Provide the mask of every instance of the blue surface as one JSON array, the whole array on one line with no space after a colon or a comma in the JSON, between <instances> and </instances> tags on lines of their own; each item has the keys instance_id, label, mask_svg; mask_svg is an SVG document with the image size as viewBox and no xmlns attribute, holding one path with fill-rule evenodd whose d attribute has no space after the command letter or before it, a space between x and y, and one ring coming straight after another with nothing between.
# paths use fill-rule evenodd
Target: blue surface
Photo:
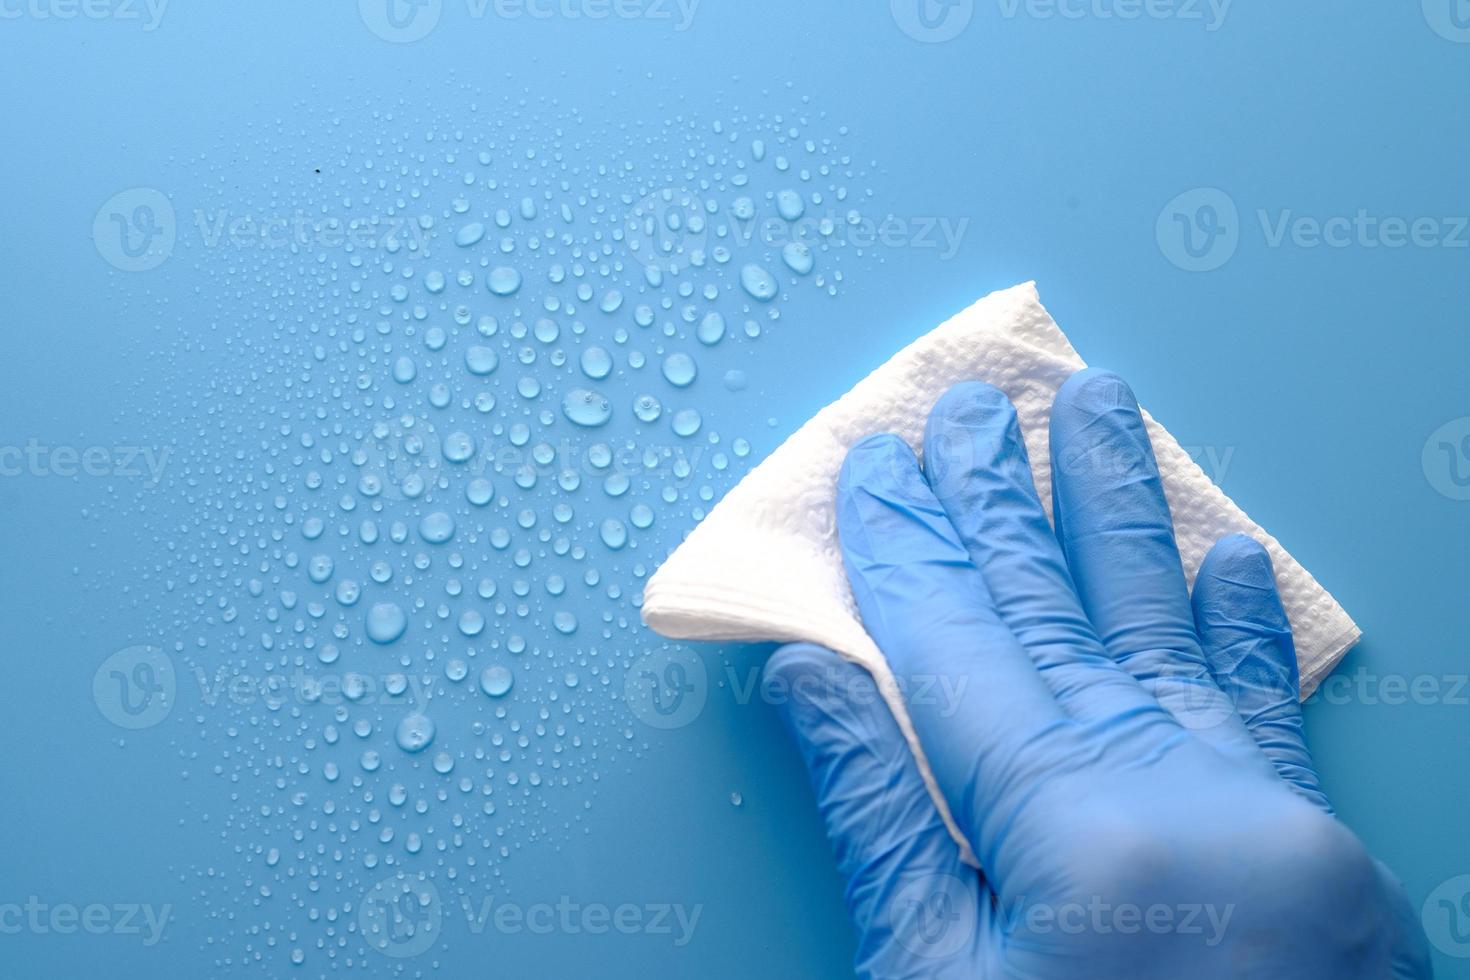
<instances>
[{"instance_id":1,"label":"blue surface","mask_svg":"<svg viewBox=\"0 0 1470 980\"><path fill-rule=\"evenodd\" d=\"M620 696L631 663L669 650L635 626L637 583L707 504L805 418L910 339L985 292L1029 278L1087 360L1117 369L1220 483L1337 595L1367 635L1307 718L1324 785L1345 819L1429 907L1441 976L1470 976L1439 899L1467 908L1470 700L1461 616L1470 507L1440 442L1463 436L1470 286L1461 102L1470 71L1464 4L1288 4L1230 5L1224 19L1102 17L1127 5L976 5L958 36L938 44L903 5L701 1L686 26L673 5L629 4L638 17L496 16L448 0L422 40L384 41L351 4L166 5L155 25L144 6L35 2L2 6L6 215L2 445L169 451L160 482L122 472L72 477L38 464L2 478L6 779L0 798L0 904L108 905L104 935L29 925L0 933L6 977L259 975L846 976L853 946L837 880L798 760L768 707L738 696L764 649L703 650L711 692L697 719L669 732L640 723ZM343 541L331 585L309 583L298 519L314 508L345 528L335 498L305 491L300 431L328 429L328 479L353 468L330 428L397 414L350 398L360 372L376 396L395 391L383 345L403 342L420 289L403 305L386 294L405 259L354 269L339 246L268 250L211 242L193 214L435 215L434 256L453 256L450 205L461 170L495 176L472 205L512 208L536 172L571 172L565 200L590 183L633 195L736 171L702 154L745 161L756 200L797 180L772 168L778 151L804 160L807 138L836 169L809 188L843 184L866 218L900 217L910 232L871 247L821 252L812 278L792 277L769 249L757 258L781 279L780 317L748 339L735 261L689 281L717 281L732 336L705 351L675 296L668 349L694 352L702 377L682 394L656 376L662 339L630 321L585 305L569 368L516 369L513 346L500 349L497 397L509 412L517 374L542 376L554 394L571 386L578 349L626 326L650 358L637 381L666 404L657 432L634 425L622 386L606 434L704 451L690 480L667 476L618 500L584 485L568 532L595 557L513 559L517 547L543 547L514 523L521 506L508 469L475 541L466 516L454 545L512 608L484 636L519 630L530 649L516 656L481 641L468 681L444 681L443 663L471 646L434 609L460 613L443 547L405 545L394 582L343 608L326 591L344 576L366 583L371 548ZM401 707L354 709L331 747L329 706L204 703L193 670L371 669L400 654L437 684L435 750L501 752L472 723L534 731L540 706L576 705L564 724L502 763L465 758L443 779L391 743ZM431 877L444 903L442 937L414 958L382 956L355 932L369 887L392 870L372 853ZM512 903L700 910L690 942L656 930L470 929L461 893ZM162 724L128 733L100 714L92 677L111 653L158 646L178 669L178 702ZM177 212L177 243L159 268L135 273L92 223L133 212L103 204L133 187L159 190ZM1326 221L1359 215L1419 224L1421 243L1387 248L1383 226L1313 247L1310 226L1276 237L1283 214ZM680 495L624 552L600 552L599 522L670 483ZM390 654L358 640L367 605L385 596L428 603ZM532 322L551 259L519 238L516 264L538 274L499 316ZM471 687L481 665L500 659L520 665L506 720ZM117 905L172 907L160 942L119 927ZM360 356L310 332L346 326L353 310L366 333ZM452 784L494 767L497 814ZM361 772L356 718L371 718L384 769ZM919 223L965 230L955 253L914 240ZM342 661L326 669L315 654L337 621L349 625ZM670 412L697 405L705 425L693 440L669 434ZM395 778L428 803L423 816L383 801ZM711 460L739 437L753 449L720 471ZM416 522L419 503L389 500L383 518ZM497 525L523 536L503 552L484 545ZM521 576L536 588L522 619L511 586ZM508 772L545 774L544 788L505 785ZM550 628L552 609L579 615L571 636ZM434 551L422 581L404 581L417 552ZM393 309L391 335L372 335L378 306ZM754 131L771 145L760 169L747 148ZM551 573L572 584L555 603L542 590ZM556 438L591 441L556 412ZM471 148L498 139L491 165L479 168ZM743 369L750 387L731 393L719 378ZM475 314L499 303L475 280ZM1403 704L1395 679L1427 678ZM605 572L598 588L580 586L588 564ZM380 845L372 809L398 834ZM534 490L546 527L554 492ZM813 281L842 270L834 297Z\"/></svg>"}]
</instances>

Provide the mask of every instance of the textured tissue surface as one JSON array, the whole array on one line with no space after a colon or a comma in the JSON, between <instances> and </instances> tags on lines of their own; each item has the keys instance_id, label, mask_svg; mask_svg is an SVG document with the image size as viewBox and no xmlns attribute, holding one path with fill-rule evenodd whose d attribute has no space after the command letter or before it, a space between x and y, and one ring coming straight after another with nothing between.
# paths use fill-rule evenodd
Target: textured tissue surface
<instances>
[{"instance_id":1,"label":"textured tissue surface","mask_svg":"<svg viewBox=\"0 0 1470 980\"><path fill-rule=\"evenodd\" d=\"M1040 302L1031 283L990 294L901 351L836 402L822 410L733 488L652 577L645 590L643 618L657 632L677 640L810 641L830 648L871 671L910 744L938 808L969 861L975 860L940 796L887 663L863 627L844 571L835 523L835 483L848 447L876 432L895 432L918 451L929 408L948 387L962 380L983 380L1005 391L1016 407L1041 501L1051 508L1047 419L1055 393L1065 379L1085 365ZM1204 554L1220 537L1237 531L1265 544L1273 560L1283 603L1292 624L1305 697L1361 635L1345 611L1299 563L1216 487L1163 427L1144 414L1163 479L1186 574L1191 584Z\"/></svg>"}]
</instances>

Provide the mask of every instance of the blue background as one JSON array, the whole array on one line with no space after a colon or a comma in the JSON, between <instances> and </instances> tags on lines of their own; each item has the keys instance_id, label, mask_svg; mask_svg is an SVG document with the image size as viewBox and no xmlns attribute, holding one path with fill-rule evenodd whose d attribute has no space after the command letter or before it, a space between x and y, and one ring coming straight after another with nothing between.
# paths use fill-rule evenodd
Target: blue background
<instances>
[{"instance_id":1,"label":"blue background","mask_svg":"<svg viewBox=\"0 0 1470 980\"><path fill-rule=\"evenodd\" d=\"M175 201L231 200L232 188L280 185L292 200L311 199L306 172L262 173L263 162L292 141L331 156L334 136L300 121L340 116L345 130L370 133L390 107L398 130L478 124L461 92L521 93L589 111L588 160L626 123L635 135L685 113L711 121L728 107L809 107L815 132L843 136L878 213L969 220L961 249L877 248L850 264L837 297L808 290L783 303L780 326L739 352L751 386L736 399L712 384L702 405L707 425L753 442L752 461L904 343L985 292L1031 278L1086 360L1120 370L1183 444L1230 454L1214 477L1338 596L1366 634L1338 671L1437 678L1446 690L1468 671L1463 626L1470 503L1452 498L1421 455L1431 431L1470 412L1464 381L1470 347L1470 248L1271 245L1257 215L1448 217L1470 213L1464 109L1470 46L1436 34L1419 4L1238 3L1214 32L1198 20L1015 16L982 1L958 38L926 44L904 33L886 3L702 1L687 32L659 20L472 19L454 2L426 39L398 45L374 36L352 4L170 4L155 31L124 20L22 16L0 20L6 214L0 442L111 446L204 430L211 405L232 400L208 379L244 375L242 348L180 329L197 308L227 316L240 288L198 257L130 277L102 261L89 233L98 206L126 187L164 186ZM239 849L238 819L274 793L274 771L229 784L206 778L223 753L218 727L182 717L136 735L109 726L89 696L92 674L109 652L138 643L194 643L191 583L163 584L167 529L198 517L176 471L165 495L135 496L104 479L0 479L6 546L0 569L4 786L0 796L0 901L172 903L175 918L156 947L129 936L0 935L6 977L147 977L350 972L315 955L293 968L284 932L310 929L304 908L258 898ZM666 936L469 935L457 920L435 951L402 963L367 952L350 970L365 975L524 975L837 977L849 974L853 939L806 778L770 707L715 692L696 724L668 733L639 729L636 749L609 756L584 814L582 796L554 799L546 832L517 843L495 886L520 901L661 902L703 906L694 941L676 948ZM1402 877L1416 906L1443 882L1469 872L1470 706L1449 696L1417 705L1352 694L1308 707L1311 741L1327 790L1347 823ZM1218 270L1189 273L1156 223L1173 198L1197 188L1221 188L1238 209L1237 250ZM712 675L760 664L763 648L704 651ZM1436 951L1440 976L1470 976L1469 947ZM238 337L269 332L243 311ZM653 642L626 630L609 643Z\"/></svg>"}]
</instances>

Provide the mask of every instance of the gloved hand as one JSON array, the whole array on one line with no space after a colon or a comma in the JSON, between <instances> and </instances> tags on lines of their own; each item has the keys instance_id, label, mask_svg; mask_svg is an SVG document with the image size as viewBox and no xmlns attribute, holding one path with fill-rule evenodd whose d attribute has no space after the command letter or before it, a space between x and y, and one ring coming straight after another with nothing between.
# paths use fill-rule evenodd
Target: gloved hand
<instances>
[{"instance_id":1,"label":"gloved hand","mask_svg":"<svg viewBox=\"0 0 1470 980\"><path fill-rule=\"evenodd\" d=\"M925 435L923 467L897 436L872 436L850 450L838 486L838 525L849 576L864 622L903 685L913 722L948 805L984 867L980 873L962 863L897 726L861 669L807 643L781 648L765 669L807 764L847 888L846 901L860 933L856 972L866 978L1287 978L1421 978L1431 976L1425 940L1401 887L1331 813L1303 740L1294 647L1266 551L1247 537L1229 536L1213 548L1188 592L1155 459L1134 397L1117 376L1090 368L1069 379L1056 398L1050 429L1055 533L1038 498L1013 408L1001 392L980 382L953 387L934 408Z\"/></svg>"}]
</instances>

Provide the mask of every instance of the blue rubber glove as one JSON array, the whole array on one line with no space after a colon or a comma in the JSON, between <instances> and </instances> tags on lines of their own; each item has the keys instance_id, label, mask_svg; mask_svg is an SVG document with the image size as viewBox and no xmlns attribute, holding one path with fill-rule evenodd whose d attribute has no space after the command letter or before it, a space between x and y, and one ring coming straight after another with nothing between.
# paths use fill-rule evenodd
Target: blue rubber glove
<instances>
[{"instance_id":1,"label":"blue rubber glove","mask_svg":"<svg viewBox=\"0 0 1470 980\"><path fill-rule=\"evenodd\" d=\"M1217 543L1188 592L1155 459L1134 398L1120 378L1091 368L1069 379L1057 396L1050 429L1056 531L1039 502L1013 408L1001 392L980 382L956 386L936 404L926 429L923 466L897 436L873 436L851 449L838 484L838 522L847 568L865 625L895 670L939 787L985 870L966 867L929 798L906 742L863 671L824 649L801 643L778 650L765 671L811 772L860 936L856 970L862 977L1121 978L1421 978L1430 976L1426 942L1401 887L1332 814L1303 741L1294 647L1266 551L1245 536Z\"/></svg>"}]
</instances>

